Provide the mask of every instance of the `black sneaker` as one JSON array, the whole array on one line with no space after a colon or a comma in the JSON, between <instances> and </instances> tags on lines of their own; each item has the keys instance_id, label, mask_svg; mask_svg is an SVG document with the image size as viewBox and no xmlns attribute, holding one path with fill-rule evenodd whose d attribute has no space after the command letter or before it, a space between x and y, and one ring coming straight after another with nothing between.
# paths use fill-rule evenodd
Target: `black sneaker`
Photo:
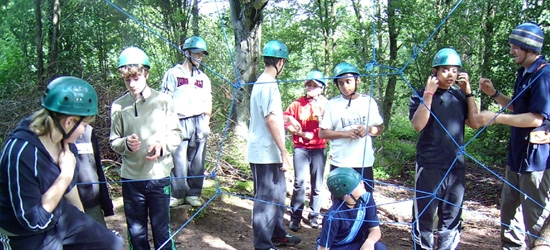
<instances>
[{"instance_id":1,"label":"black sneaker","mask_svg":"<svg viewBox=\"0 0 550 250\"><path fill-rule=\"evenodd\" d=\"M255 248L255 250L279 250L279 249L275 247L272 247L268 249L261 249Z\"/></svg>"},{"instance_id":2,"label":"black sneaker","mask_svg":"<svg viewBox=\"0 0 550 250\"><path fill-rule=\"evenodd\" d=\"M287 233L284 238L272 238L272 242L274 246L283 246L296 245L300 243L301 242L301 238L297 236L293 236Z\"/></svg>"},{"instance_id":3,"label":"black sneaker","mask_svg":"<svg viewBox=\"0 0 550 250\"><path fill-rule=\"evenodd\" d=\"M289 229L295 232L297 232L301 227L301 223L298 221L291 221L289 224Z\"/></svg>"}]
</instances>

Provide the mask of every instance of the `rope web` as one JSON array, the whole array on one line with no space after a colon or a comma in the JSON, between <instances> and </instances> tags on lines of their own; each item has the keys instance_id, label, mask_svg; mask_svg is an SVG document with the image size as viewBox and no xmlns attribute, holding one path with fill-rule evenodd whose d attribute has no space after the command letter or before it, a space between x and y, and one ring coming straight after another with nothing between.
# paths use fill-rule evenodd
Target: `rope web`
<instances>
[{"instance_id":1,"label":"rope web","mask_svg":"<svg viewBox=\"0 0 550 250\"><path fill-rule=\"evenodd\" d=\"M417 57L435 35L463 2L463 0L458 0L446 16L444 17L433 31L420 45L413 49L413 53L408 60L400 67L393 67L379 64L376 60L376 41L377 37L376 16L376 4L377 0L372 0L372 12L369 17L373 18L372 27L372 38L373 42L372 51L372 60L365 65L366 74L360 75L370 80L369 89L369 93L374 93L375 78L382 77L396 76L406 84L410 89L414 93L421 99L421 105L425 105L422 96L418 96L415 89L405 77L403 73ZM170 238L172 240L179 233L216 198L221 195L235 196L239 198L251 200L255 202L268 202L263 200L255 200L254 198L225 191L222 189L217 179L217 173L219 169L222 150L229 131L230 120L229 115L225 123L215 165L213 169L209 175L184 177L185 178L208 178L213 180L216 188L214 195L207 200L190 218L177 229L173 233ZM220 1L216 0L215 2L217 14L220 20L221 27L231 62L237 81L233 82L229 80L203 62L199 62L209 76L214 76L218 77L233 88L233 96L228 114L231 114L235 107L235 97L240 88L246 85L255 84L252 82L246 83L241 80L235 62L235 57L230 45L225 25L219 7ZM455 140L455 143L460 150L453 162L454 165L460 155L464 155L504 183L510 185L505 179L466 151L467 146L478 137L486 128L486 126L479 129L475 135L461 147ZM173 43L145 24L108 0L103 0L108 4L158 37L182 53L183 53L179 46ZM460 204L452 204L438 197L435 193L424 193L424 196L416 198L431 198L430 203L435 202L443 202L453 206L460 207L464 210L485 218L485 215L473 210L469 210ZM378 203L377 207L391 206L396 204L410 202L415 198L393 202L383 203ZM407 191L415 192L416 190L402 186L399 186L374 180L375 184L392 186ZM381 224L394 224L409 227L413 226L417 221L403 223L397 222L384 222L380 221ZM328 213L323 215L328 217L328 222L331 223L334 219L334 213ZM305 79L296 79L294 80L282 80L278 82L303 82ZM442 125L437 116L431 113L437 122ZM543 208L543 206L538 203L530 197L527 198ZM444 180L449 174L451 169L450 167L443 179ZM501 114L508 107L503 107L498 114ZM521 194L526 196L524 192L516 188L515 189ZM411 237L415 238L414 230L411 230ZM444 128L448 136L452 137L448 130ZM444 181L440 182L436 190L440 188ZM285 204L273 204L288 208ZM528 235L538 238L537 236L524 232ZM499 224L501 223L492 219L488 219ZM425 210L420 212L419 216L425 212ZM161 247L168 243L168 240Z\"/></svg>"}]
</instances>

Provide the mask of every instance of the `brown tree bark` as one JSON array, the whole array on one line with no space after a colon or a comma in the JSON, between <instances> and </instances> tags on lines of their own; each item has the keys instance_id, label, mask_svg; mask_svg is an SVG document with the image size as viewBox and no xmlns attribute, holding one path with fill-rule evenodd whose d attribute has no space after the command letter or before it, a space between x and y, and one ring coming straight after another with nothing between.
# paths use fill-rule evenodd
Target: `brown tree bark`
<instances>
[{"instance_id":1,"label":"brown tree bark","mask_svg":"<svg viewBox=\"0 0 550 250\"><path fill-rule=\"evenodd\" d=\"M39 91L44 91L46 87L44 80L44 62L43 41L43 37L41 8L41 0L34 0L35 8L36 30L36 37L35 37L37 56L37 78L36 83Z\"/></svg>"},{"instance_id":2,"label":"brown tree bark","mask_svg":"<svg viewBox=\"0 0 550 250\"><path fill-rule=\"evenodd\" d=\"M234 29L237 78L236 81L238 85L234 93L234 103L233 112L230 114L231 120L229 127L232 135L229 139L236 147L239 150L240 158L246 157L246 146L243 145L248 137L248 128L247 123L249 119L249 97L252 86L243 84L255 82L260 67L261 59L260 55L261 41L261 26L263 19L262 9L267 5L268 0L230 0L231 19Z\"/></svg>"},{"instance_id":3,"label":"brown tree bark","mask_svg":"<svg viewBox=\"0 0 550 250\"><path fill-rule=\"evenodd\" d=\"M47 77L51 77L56 75L57 69L57 62L59 47L59 38L61 7L60 0L52 0L52 12L51 19L50 40L48 65L45 69L48 75Z\"/></svg>"}]
</instances>

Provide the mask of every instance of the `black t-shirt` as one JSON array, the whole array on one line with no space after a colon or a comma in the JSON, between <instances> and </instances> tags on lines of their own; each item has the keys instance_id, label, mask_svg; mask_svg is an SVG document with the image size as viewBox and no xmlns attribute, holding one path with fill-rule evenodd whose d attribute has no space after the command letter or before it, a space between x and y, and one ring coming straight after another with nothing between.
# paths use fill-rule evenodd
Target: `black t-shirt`
<instances>
[{"instance_id":1,"label":"black t-shirt","mask_svg":"<svg viewBox=\"0 0 550 250\"><path fill-rule=\"evenodd\" d=\"M461 153L459 156L460 148L464 142L465 121L467 118L468 107L466 98L463 92L454 86L449 89L438 89L434 94L432 101L431 109L432 113L426 125L420 134L417 144L417 151L416 160L418 165L422 167L431 168L445 169L450 167L458 156L455 168L459 168L464 167L464 157ZM411 120L419 105L424 105L416 94L412 94L409 112L409 118ZM417 93L422 98L424 89L420 89Z\"/></svg>"}]
</instances>

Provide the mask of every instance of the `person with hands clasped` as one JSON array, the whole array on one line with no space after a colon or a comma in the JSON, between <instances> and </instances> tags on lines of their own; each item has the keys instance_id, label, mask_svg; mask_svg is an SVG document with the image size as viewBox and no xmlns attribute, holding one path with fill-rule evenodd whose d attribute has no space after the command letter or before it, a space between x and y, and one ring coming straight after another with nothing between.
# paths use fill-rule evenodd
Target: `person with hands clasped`
<instances>
[{"instance_id":1,"label":"person with hands clasped","mask_svg":"<svg viewBox=\"0 0 550 250\"><path fill-rule=\"evenodd\" d=\"M360 75L358 69L352 64L346 62L342 62L334 67L334 82L341 94L329 100L325 108L320 126L319 137L330 141L330 149L329 154L331 171L337 168L342 167L352 168L362 174L366 190L372 192L374 187L372 167L374 163L374 151L372 145L372 136L379 136L382 132L382 126L383 120L379 112L376 101L368 95L357 93L357 89L361 81Z\"/></svg>"},{"instance_id":2,"label":"person with hands clasped","mask_svg":"<svg viewBox=\"0 0 550 250\"><path fill-rule=\"evenodd\" d=\"M543 46L544 35L540 27L533 23L523 23L514 29L509 37L510 51L515 63L520 66L514 86L513 96L509 97L495 88L491 80L487 78L482 78L478 81L480 89L510 111L510 114L492 112L485 110L480 113L480 125L504 124L510 126L511 131L508 143L508 154L505 178L501 195L501 242L503 249L524 249L528 248L525 243L525 232L529 232L528 243L532 244L549 214L550 208L550 160L550 142L547 135L550 131L550 74L545 57L540 54ZM521 206L520 213L516 210Z\"/></svg>"},{"instance_id":3,"label":"person with hands clasped","mask_svg":"<svg viewBox=\"0 0 550 250\"><path fill-rule=\"evenodd\" d=\"M84 133L88 124L94 121L98 111L98 98L96 92L89 83L77 77L65 76L54 79L48 85L41 104L42 108L29 117L22 120L6 141L0 159L0 245L7 249L39 250L44 249L106 249L123 250L123 239L84 213L77 187L78 166L76 159L77 149L74 144L78 137Z\"/></svg>"},{"instance_id":4,"label":"person with hands clasped","mask_svg":"<svg viewBox=\"0 0 550 250\"><path fill-rule=\"evenodd\" d=\"M110 138L111 148L122 156L121 178L124 209L128 229L129 249L149 250L148 229L148 218L150 218L154 245L155 249L175 249L175 243L170 238L169 204L171 191L170 186L170 174L173 167L172 154L180 144L183 137L172 99L169 95L151 89L147 84L150 66L149 58L140 48L130 47L121 52L118 62L118 70L126 85L128 92L113 102L111 106L111 125Z\"/></svg>"},{"instance_id":5,"label":"person with hands clasped","mask_svg":"<svg viewBox=\"0 0 550 250\"><path fill-rule=\"evenodd\" d=\"M286 190L285 172L290 166L288 153L284 145L285 131L284 124L289 120L283 116L281 97L276 79L282 72L289 55L287 46L280 41L272 40L265 45L262 52L265 67L263 73L259 76L252 89L250 100L250 116L248 146L248 158L253 175L254 187L254 202L252 216L252 225L254 233L254 248L258 250L273 249L281 245L296 245L302 240L298 237L288 234L285 228L284 221Z\"/></svg>"},{"instance_id":6,"label":"person with hands clasped","mask_svg":"<svg viewBox=\"0 0 550 250\"><path fill-rule=\"evenodd\" d=\"M479 112L472 93L468 73L459 71L463 65L459 55L453 48L443 48L435 54L432 65L432 75L428 77L425 88L418 90L411 98L409 118L414 129L420 133L416 148L416 158L415 195L413 206L413 222L412 226L415 249L434 249L434 221L437 210L438 222L438 242L437 249L456 249L460 241L461 219L462 207L465 188L465 160L459 149L464 143L464 131L466 125L474 129L479 128L475 118ZM439 199L434 199L430 194L434 194Z\"/></svg>"},{"instance_id":7,"label":"person with hands clasped","mask_svg":"<svg viewBox=\"0 0 550 250\"><path fill-rule=\"evenodd\" d=\"M308 217L311 228L318 228L319 224L318 219L321 207L321 196L323 185L325 164L326 162L326 144L327 140L319 138L319 122L328 99L321 95L327 80L322 72L314 70L307 75L305 83L306 94L290 104L284 114L291 122L285 126L287 130L293 134L292 139L294 146L293 158L294 172L294 188L291 200L291 219L289 227L292 231L298 231L301 226L302 215L305 205L306 177L309 172L311 186L309 207L311 208Z\"/></svg>"}]
</instances>

